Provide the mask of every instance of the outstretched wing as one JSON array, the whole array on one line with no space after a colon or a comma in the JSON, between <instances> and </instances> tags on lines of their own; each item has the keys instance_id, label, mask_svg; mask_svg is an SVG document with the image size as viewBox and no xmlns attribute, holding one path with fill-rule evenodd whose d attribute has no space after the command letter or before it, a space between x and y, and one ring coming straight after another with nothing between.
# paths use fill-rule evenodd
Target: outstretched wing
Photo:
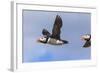
<instances>
[{"instance_id":1,"label":"outstretched wing","mask_svg":"<svg viewBox=\"0 0 100 73\"><path fill-rule=\"evenodd\" d=\"M42 32L43 35L46 36L50 36L51 35L48 31L47 29L43 29Z\"/></svg>"},{"instance_id":2,"label":"outstretched wing","mask_svg":"<svg viewBox=\"0 0 100 73\"><path fill-rule=\"evenodd\" d=\"M52 31L52 33L51 37L57 39L61 40L60 39L60 36L62 24L62 20L60 16L58 15L57 14L54 24Z\"/></svg>"}]
</instances>

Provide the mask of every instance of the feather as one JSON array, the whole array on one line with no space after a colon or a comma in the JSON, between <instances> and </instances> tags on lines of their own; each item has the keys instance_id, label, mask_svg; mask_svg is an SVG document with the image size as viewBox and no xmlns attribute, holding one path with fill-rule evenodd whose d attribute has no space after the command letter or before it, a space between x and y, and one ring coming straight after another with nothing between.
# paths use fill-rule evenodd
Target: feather
<instances>
[{"instance_id":1,"label":"feather","mask_svg":"<svg viewBox=\"0 0 100 73\"><path fill-rule=\"evenodd\" d=\"M62 24L62 20L60 16L58 15L57 15L53 26L52 33L51 37L57 39L61 40L60 39L60 36Z\"/></svg>"}]
</instances>

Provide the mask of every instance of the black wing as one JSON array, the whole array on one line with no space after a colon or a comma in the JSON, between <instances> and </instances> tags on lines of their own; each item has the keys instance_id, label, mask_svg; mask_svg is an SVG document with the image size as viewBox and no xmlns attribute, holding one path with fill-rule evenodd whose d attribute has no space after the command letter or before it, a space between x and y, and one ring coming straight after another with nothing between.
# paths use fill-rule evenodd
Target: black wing
<instances>
[{"instance_id":1,"label":"black wing","mask_svg":"<svg viewBox=\"0 0 100 73\"><path fill-rule=\"evenodd\" d=\"M51 34L47 31L49 30L43 29L42 32L43 35L46 36L50 36Z\"/></svg>"},{"instance_id":2,"label":"black wing","mask_svg":"<svg viewBox=\"0 0 100 73\"><path fill-rule=\"evenodd\" d=\"M90 41L86 41L86 43L82 46L85 47L90 47L91 45L91 41L89 40Z\"/></svg>"},{"instance_id":3,"label":"black wing","mask_svg":"<svg viewBox=\"0 0 100 73\"><path fill-rule=\"evenodd\" d=\"M57 14L54 24L52 31L52 33L51 37L57 39L61 40L60 39L60 36L62 24L62 20L60 16L58 15Z\"/></svg>"}]
</instances>

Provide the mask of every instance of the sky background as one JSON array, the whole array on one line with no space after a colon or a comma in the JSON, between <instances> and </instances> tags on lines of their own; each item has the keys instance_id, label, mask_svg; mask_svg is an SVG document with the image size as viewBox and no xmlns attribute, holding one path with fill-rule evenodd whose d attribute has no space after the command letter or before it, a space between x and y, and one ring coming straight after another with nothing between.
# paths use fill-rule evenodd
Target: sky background
<instances>
[{"instance_id":1,"label":"sky background","mask_svg":"<svg viewBox=\"0 0 100 73\"><path fill-rule=\"evenodd\" d=\"M58 12L42 11L37 11L27 10L23 10L22 23L23 21L23 54L23 61L24 63L31 62L51 61L55 61L74 60L83 60L90 59L91 57L91 48L84 48L82 47L85 42L81 40L81 36L85 34L90 34L91 32L91 14L87 13L70 12ZM47 44L38 43L37 41L38 37L39 39L42 35L43 37L42 32L43 28L47 29L50 33L52 30L53 26L56 16L56 15L60 15L61 19L62 17L63 25L61 29L61 37L64 41L65 40L69 41L69 44L60 45L58 46Z\"/></svg>"}]
</instances>

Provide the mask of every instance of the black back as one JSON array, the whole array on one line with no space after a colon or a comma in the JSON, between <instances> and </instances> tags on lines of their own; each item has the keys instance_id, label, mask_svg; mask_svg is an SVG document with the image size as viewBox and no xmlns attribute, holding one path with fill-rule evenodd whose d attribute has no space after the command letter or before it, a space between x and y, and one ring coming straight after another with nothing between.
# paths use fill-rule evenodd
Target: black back
<instances>
[{"instance_id":1,"label":"black back","mask_svg":"<svg viewBox=\"0 0 100 73\"><path fill-rule=\"evenodd\" d=\"M86 43L82 46L85 47L90 47L91 45L91 41L86 41Z\"/></svg>"},{"instance_id":2,"label":"black back","mask_svg":"<svg viewBox=\"0 0 100 73\"><path fill-rule=\"evenodd\" d=\"M85 47L90 47L91 45L91 34L89 39L85 39L86 41L84 45L82 46Z\"/></svg>"}]
</instances>

